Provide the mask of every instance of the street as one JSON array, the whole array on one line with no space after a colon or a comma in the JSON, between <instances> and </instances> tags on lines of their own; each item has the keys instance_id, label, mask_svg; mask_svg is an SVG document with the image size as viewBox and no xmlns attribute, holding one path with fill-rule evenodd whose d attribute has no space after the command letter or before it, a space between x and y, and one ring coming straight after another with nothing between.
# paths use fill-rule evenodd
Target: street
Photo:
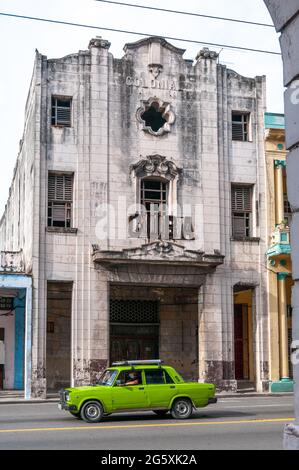
<instances>
[{"instance_id":1,"label":"street","mask_svg":"<svg viewBox=\"0 0 299 470\"><path fill-rule=\"evenodd\" d=\"M220 398L217 404L198 411L188 421L175 421L168 415L162 419L151 412L118 414L106 417L104 421L94 425L75 419L66 412L60 412L57 407L57 403L27 404L0 404L0 450L9 449L56 449L77 450L81 449L106 450L128 450L132 449L151 450L214 450L218 449L231 450L281 450L284 424L291 422L294 414L292 396L270 397L250 397Z\"/></svg>"}]
</instances>

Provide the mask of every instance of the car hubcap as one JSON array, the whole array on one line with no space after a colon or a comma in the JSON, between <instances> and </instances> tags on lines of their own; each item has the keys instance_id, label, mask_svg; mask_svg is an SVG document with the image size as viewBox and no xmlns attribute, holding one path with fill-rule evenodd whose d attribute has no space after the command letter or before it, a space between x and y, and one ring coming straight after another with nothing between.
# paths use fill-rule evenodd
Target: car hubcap
<instances>
[{"instance_id":1,"label":"car hubcap","mask_svg":"<svg viewBox=\"0 0 299 470\"><path fill-rule=\"evenodd\" d=\"M178 402L176 406L176 410L178 414L182 416L188 413L189 411L189 407L187 403L185 402Z\"/></svg>"},{"instance_id":2,"label":"car hubcap","mask_svg":"<svg viewBox=\"0 0 299 470\"><path fill-rule=\"evenodd\" d=\"M99 416L99 412L96 406L94 405L89 405L86 410L86 414L88 418L93 419L97 418Z\"/></svg>"}]
</instances>

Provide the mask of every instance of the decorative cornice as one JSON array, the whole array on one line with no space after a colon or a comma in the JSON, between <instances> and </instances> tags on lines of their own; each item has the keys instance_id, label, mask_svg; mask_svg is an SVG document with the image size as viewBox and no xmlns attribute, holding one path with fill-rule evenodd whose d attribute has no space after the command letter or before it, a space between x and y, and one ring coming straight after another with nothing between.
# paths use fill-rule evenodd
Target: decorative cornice
<instances>
[{"instance_id":1,"label":"decorative cornice","mask_svg":"<svg viewBox=\"0 0 299 470\"><path fill-rule=\"evenodd\" d=\"M156 177L162 177L168 180L174 180L182 171L173 161L169 160L165 157L156 154L156 155L147 156L146 158L141 158L137 163L130 166L130 171L132 175L132 173L137 177L142 178L151 176Z\"/></svg>"},{"instance_id":2,"label":"decorative cornice","mask_svg":"<svg viewBox=\"0 0 299 470\"><path fill-rule=\"evenodd\" d=\"M214 268L224 263L224 256L216 253L212 254L206 254L201 251L188 250L183 246L173 242L163 241L154 241L156 242L146 244L136 248L126 249L119 251L105 251L97 250L93 252L93 260L95 263L106 264L126 264L130 263L161 264L186 265L210 268Z\"/></svg>"},{"instance_id":3,"label":"decorative cornice","mask_svg":"<svg viewBox=\"0 0 299 470\"><path fill-rule=\"evenodd\" d=\"M163 47L178 55L183 56L184 52L185 54L185 49L181 49L174 46L168 42L165 38L157 36L152 36L154 37L148 37L132 43L129 43L125 44L124 49L125 54L128 50L137 49L144 46L147 46L153 43L158 43Z\"/></svg>"}]
</instances>

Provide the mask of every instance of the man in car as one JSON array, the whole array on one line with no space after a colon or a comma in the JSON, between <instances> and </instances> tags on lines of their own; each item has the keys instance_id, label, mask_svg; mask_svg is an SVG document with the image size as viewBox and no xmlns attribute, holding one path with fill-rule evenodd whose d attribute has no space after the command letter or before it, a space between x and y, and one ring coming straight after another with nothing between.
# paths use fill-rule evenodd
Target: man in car
<instances>
[{"instance_id":1,"label":"man in car","mask_svg":"<svg viewBox=\"0 0 299 470\"><path fill-rule=\"evenodd\" d=\"M128 378L124 385L127 386L131 386L140 384L139 383L139 376L137 372L131 372L128 374Z\"/></svg>"}]
</instances>

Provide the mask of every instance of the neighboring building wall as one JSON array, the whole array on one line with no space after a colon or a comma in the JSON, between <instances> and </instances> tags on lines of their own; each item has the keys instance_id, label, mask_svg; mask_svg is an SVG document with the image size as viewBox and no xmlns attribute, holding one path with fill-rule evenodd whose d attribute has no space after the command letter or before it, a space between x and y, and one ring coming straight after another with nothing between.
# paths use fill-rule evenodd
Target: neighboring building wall
<instances>
[{"instance_id":1,"label":"neighboring building wall","mask_svg":"<svg viewBox=\"0 0 299 470\"><path fill-rule=\"evenodd\" d=\"M290 287L292 284L292 267L290 251L289 229L289 225L291 221L291 215L288 210L286 195L287 191L286 186L286 161L287 153L285 143L285 123L284 116L267 112L265 116L266 128L266 155L267 177L268 207L268 238L269 242L268 257L268 275L269 317L271 335L269 336L271 357L270 366L270 378L274 385L273 389L278 387L277 383L284 377L285 373L282 368L281 345L282 339L281 312L286 315L285 337L289 335L289 331L292 326L291 315L291 296ZM279 282L283 282L278 278L285 275L284 286L286 303L282 307L279 295ZM289 362L290 351L289 344L289 340L285 338L287 349L285 353L287 362ZM289 367L288 377L292 377L292 367ZM283 243L283 236L287 238Z\"/></svg>"}]
</instances>

